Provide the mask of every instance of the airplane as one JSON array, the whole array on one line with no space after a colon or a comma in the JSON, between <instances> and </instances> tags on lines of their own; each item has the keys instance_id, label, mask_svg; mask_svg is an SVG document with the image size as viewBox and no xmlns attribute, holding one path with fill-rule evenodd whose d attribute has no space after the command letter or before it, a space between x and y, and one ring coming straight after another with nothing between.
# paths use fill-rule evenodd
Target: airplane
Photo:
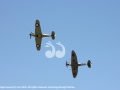
<instances>
[{"instance_id":1,"label":"airplane","mask_svg":"<svg viewBox=\"0 0 120 90\"><path fill-rule=\"evenodd\" d=\"M35 33L30 32L32 33L28 34L30 35L30 40L32 35L34 38L35 36L36 45L36 49L39 51L41 48L41 44L43 36L44 37L51 37L53 41L55 38L55 33L56 32L52 31L51 35L47 34L42 34L41 28L39 20L36 20L35 25Z\"/></svg>"},{"instance_id":2,"label":"airplane","mask_svg":"<svg viewBox=\"0 0 120 90\"><path fill-rule=\"evenodd\" d=\"M83 66L87 65L89 69L90 67L91 69L91 64L92 64L90 60L89 59L87 63L78 63L77 58L77 56L75 52L73 51L75 50L72 50L71 55L71 62L67 62L66 60L66 67L71 66L72 72L73 77L75 78L77 76L78 70L78 66Z\"/></svg>"}]
</instances>

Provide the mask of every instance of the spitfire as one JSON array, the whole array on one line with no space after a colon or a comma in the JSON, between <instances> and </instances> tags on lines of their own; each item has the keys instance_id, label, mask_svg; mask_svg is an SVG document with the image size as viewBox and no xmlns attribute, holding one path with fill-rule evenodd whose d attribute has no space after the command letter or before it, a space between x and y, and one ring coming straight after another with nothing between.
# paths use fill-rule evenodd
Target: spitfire
<instances>
[{"instance_id":1,"label":"spitfire","mask_svg":"<svg viewBox=\"0 0 120 90\"><path fill-rule=\"evenodd\" d=\"M90 68L91 68L91 64L92 64L90 60L88 60L87 64L85 63L78 63L77 58L77 57L76 53L72 50L71 55L71 62L67 62L66 60L66 64L67 68L69 66L71 66L72 70L72 74L74 78L77 76L78 70L78 66L85 66L86 65Z\"/></svg>"}]
</instances>

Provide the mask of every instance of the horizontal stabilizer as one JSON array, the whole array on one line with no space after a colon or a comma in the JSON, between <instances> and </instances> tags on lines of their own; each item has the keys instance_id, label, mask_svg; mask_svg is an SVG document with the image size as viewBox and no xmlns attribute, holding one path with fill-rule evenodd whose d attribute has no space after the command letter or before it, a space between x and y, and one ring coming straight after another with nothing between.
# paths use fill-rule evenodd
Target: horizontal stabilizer
<instances>
[{"instance_id":1,"label":"horizontal stabilizer","mask_svg":"<svg viewBox=\"0 0 120 90\"><path fill-rule=\"evenodd\" d=\"M90 60L88 60L87 65L90 69L91 68L91 64L92 64Z\"/></svg>"},{"instance_id":2,"label":"horizontal stabilizer","mask_svg":"<svg viewBox=\"0 0 120 90\"><path fill-rule=\"evenodd\" d=\"M55 38L55 32L53 30L51 34L52 40L56 39Z\"/></svg>"}]
</instances>

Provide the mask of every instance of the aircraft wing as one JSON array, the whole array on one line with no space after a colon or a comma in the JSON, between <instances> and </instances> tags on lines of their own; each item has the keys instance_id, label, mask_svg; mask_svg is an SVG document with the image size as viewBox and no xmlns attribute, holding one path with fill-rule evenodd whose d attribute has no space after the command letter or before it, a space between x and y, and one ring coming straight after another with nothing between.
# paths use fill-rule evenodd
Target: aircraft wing
<instances>
[{"instance_id":1,"label":"aircraft wing","mask_svg":"<svg viewBox=\"0 0 120 90\"><path fill-rule=\"evenodd\" d=\"M35 25L35 35L42 35L41 27L40 24L39 20L36 20Z\"/></svg>"},{"instance_id":2,"label":"aircraft wing","mask_svg":"<svg viewBox=\"0 0 120 90\"><path fill-rule=\"evenodd\" d=\"M72 49L71 56L71 63L73 64L77 64L78 63L76 54Z\"/></svg>"},{"instance_id":3,"label":"aircraft wing","mask_svg":"<svg viewBox=\"0 0 120 90\"><path fill-rule=\"evenodd\" d=\"M42 38L42 34L40 24L39 20L36 20L35 25L35 33L36 37L35 35L36 46L37 50L40 50L41 46Z\"/></svg>"},{"instance_id":4,"label":"aircraft wing","mask_svg":"<svg viewBox=\"0 0 120 90\"><path fill-rule=\"evenodd\" d=\"M78 70L78 66L71 66L72 70L72 74L74 78L77 76Z\"/></svg>"},{"instance_id":5,"label":"aircraft wing","mask_svg":"<svg viewBox=\"0 0 120 90\"><path fill-rule=\"evenodd\" d=\"M41 46L42 38L35 37L36 45L37 50L40 50Z\"/></svg>"}]
</instances>

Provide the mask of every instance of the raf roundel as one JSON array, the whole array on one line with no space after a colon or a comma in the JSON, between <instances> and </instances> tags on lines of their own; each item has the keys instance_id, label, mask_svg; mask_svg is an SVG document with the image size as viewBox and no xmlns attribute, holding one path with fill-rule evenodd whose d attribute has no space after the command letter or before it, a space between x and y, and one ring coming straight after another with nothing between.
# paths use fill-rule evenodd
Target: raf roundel
<instances>
[{"instance_id":1,"label":"raf roundel","mask_svg":"<svg viewBox=\"0 0 120 90\"><path fill-rule=\"evenodd\" d=\"M37 27L40 25L37 23L34 25Z\"/></svg>"},{"instance_id":2,"label":"raf roundel","mask_svg":"<svg viewBox=\"0 0 120 90\"><path fill-rule=\"evenodd\" d=\"M39 44L36 45L38 49L40 46Z\"/></svg>"}]
</instances>

